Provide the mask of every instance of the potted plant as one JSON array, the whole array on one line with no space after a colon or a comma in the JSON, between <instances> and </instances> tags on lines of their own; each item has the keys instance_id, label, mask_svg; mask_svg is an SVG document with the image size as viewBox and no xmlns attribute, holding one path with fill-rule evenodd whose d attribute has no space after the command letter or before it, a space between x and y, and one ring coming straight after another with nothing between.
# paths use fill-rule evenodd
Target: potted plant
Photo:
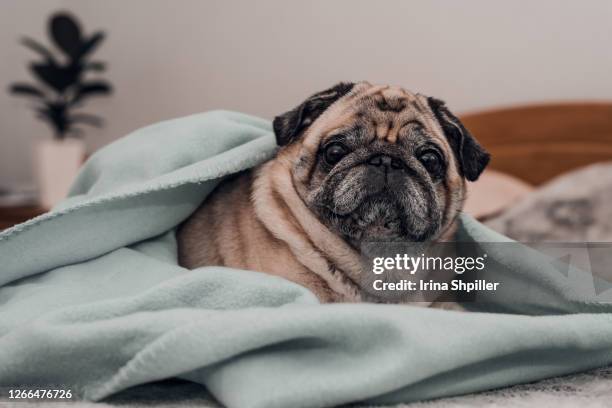
<instances>
[{"instance_id":1,"label":"potted plant","mask_svg":"<svg viewBox=\"0 0 612 408\"><path fill-rule=\"evenodd\" d=\"M86 100L93 96L109 95L113 90L108 82L98 79L86 79L90 73L99 73L105 70L105 64L99 61L91 61L91 55L104 39L104 32L98 31L89 36L84 35L77 20L67 13L56 13L49 19L48 28L49 36L57 50L49 49L33 39L26 37L20 41L23 45L37 53L40 59L30 63L29 69L39 84L13 83L9 90L12 94L27 97L33 102L33 109L37 117L50 125L53 131L53 139L38 141L35 150L36 173L40 192L40 202L43 207L49 208L66 196L70 186L85 156L84 144L82 140L83 130L78 125L102 126L103 122L100 117L79 111Z\"/></svg>"}]
</instances>

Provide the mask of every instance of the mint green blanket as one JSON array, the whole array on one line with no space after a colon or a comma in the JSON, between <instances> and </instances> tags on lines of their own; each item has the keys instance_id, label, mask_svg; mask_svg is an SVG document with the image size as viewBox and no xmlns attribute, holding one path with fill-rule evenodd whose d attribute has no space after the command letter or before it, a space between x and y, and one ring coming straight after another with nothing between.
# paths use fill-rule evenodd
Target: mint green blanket
<instances>
[{"instance_id":1,"label":"mint green blanket","mask_svg":"<svg viewBox=\"0 0 612 408\"><path fill-rule=\"evenodd\" d=\"M274 139L268 121L232 112L211 112L149 126L102 149L89 160L72 189L70 197L52 212L0 234L0 361L0 385L58 384L96 401L133 385L176 376L203 384L228 407L322 407L357 401L376 403L404 402L482 390L605 365L612 361L612 306L582 301L556 277L551 264L534 262L527 247L524 258L503 259L503 254L490 253L503 272L531 291L532 304L497 304L494 296L476 314L397 305L347 304L320 305L308 290L277 277L215 266L189 271L177 266L174 230L207 196L223 176L254 166L274 155ZM459 233L463 240L490 242L505 239L465 216ZM508 313L485 313L494 309Z\"/></svg>"}]
</instances>

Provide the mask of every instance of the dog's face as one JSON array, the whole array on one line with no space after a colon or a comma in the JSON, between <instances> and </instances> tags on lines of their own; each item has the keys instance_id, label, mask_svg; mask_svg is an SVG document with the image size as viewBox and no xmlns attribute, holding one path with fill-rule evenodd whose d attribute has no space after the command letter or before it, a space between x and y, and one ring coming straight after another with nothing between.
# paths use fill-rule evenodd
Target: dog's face
<instances>
[{"instance_id":1,"label":"dog's face","mask_svg":"<svg viewBox=\"0 0 612 408\"><path fill-rule=\"evenodd\" d=\"M296 108L274 119L274 129L280 149L276 160L284 160L291 168L295 189L311 211L329 228L357 248L366 241L425 241L437 239L454 220L463 203L466 180L475 181L489 161L489 156L441 101L395 87L376 86L363 82L356 84L343 83L312 96Z\"/></svg>"}]
</instances>

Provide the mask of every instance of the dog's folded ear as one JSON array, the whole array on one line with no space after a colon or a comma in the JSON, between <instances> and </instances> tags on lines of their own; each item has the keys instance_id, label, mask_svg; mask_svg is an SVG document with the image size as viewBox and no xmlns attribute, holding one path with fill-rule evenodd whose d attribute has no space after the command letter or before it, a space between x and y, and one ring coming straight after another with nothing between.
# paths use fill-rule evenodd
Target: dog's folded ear
<instances>
[{"instance_id":1,"label":"dog's folded ear","mask_svg":"<svg viewBox=\"0 0 612 408\"><path fill-rule=\"evenodd\" d=\"M473 181L477 180L480 175L490 161L490 155L478 142L464 126L456 116L450 112L443 101L429 96L428 103L436 118L440 124L445 135L448 140L450 145L459 161L461 174L468 180Z\"/></svg>"},{"instance_id":2,"label":"dog's folded ear","mask_svg":"<svg viewBox=\"0 0 612 408\"><path fill-rule=\"evenodd\" d=\"M354 87L354 83L339 83L331 88L313 95L295 108L274 118L273 123L273 127L278 145L283 146L292 142L329 107L336 101L349 92Z\"/></svg>"}]
</instances>

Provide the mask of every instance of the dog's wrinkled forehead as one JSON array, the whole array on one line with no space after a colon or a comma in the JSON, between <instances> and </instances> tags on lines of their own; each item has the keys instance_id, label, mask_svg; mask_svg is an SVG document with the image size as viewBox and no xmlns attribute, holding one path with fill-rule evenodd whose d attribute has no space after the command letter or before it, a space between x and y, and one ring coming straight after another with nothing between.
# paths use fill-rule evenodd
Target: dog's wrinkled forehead
<instances>
[{"instance_id":1,"label":"dog's wrinkled forehead","mask_svg":"<svg viewBox=\"0 0 612 408\"><path fill-rule=\"evenodd\" d=\"M448 157L455 156L449 161L457 163L457 171L469 181L475 181L487 165L490 157L486 151L441 100L414 93L399 87L373 85L367 82L354 83L340 83L324 91L314 94L295 108L276 117L272 123L278 146L282 147L295 145L298 140L300 145L313 155L327 138L359 124L368 126L368 133L378 140L393 144L403 139L401 135L411 133L404 131L408 126L418 124L426 132L421 132L435 141ZM454 163L449 167L454 168Z\"/></svg>"},{"instance_id":2,"label":"dog's wrinkled forehead","mask_svg":"<svg viewBox=\"0 0 612 408\"><path fill-rule=\"evenodd\" d=\"M396 143L401 130L406 126L416 123L430 130L431 134L437 136L442 143L444 140L428 105L427 97L413 93L400 87L371 85L365 81L355 85L351 91L336 101L324 112L320 115L304 135L304 146L316 147L326 135L332 134L337 130L350 127L358 122L365 123L372 127L376 138L389 143Z\"/></svg>"}]
</instances>

